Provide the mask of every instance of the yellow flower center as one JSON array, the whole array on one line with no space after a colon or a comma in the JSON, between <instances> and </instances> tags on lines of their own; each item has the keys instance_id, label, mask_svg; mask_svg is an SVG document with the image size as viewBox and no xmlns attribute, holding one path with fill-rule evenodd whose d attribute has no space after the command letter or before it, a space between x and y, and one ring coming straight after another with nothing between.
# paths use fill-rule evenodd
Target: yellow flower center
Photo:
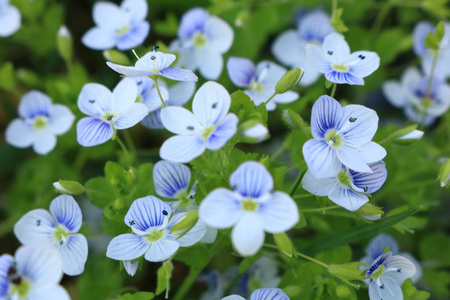
<instances>
[{"instance_id":1,"label":"yellow flower center","mask_svg":"<svg viewBox=\"0 0 450 300\"><path fill-rule=\"evenodd\" d=\"M38 116L34 118L33 127L38 130L46 127L48 123L48 121L47 117L43 116Z\"/></svg>"},{"instance_id":2,"label":"yellow flower center","mask_svg":"<svg viewBox=\"0 0 450 300\"><path fill-rule=\"evenodd\" d=\"M259 206L258 202L254 201L254 200L250 198L241 202L242 209L245 211L249 212L253 212L257 210Z\"/></svg>"},{"instance_id":3,"label":"yellow flower center","mask_svg":"<svg viewBox=\"0 0 450 300\"><path fill-rule=\"evenodd\" d=\"M343 64L333 64L332 66L333 70L341 72L347 72L349 71L349 67Z\"/></svg>"}]
</instances>

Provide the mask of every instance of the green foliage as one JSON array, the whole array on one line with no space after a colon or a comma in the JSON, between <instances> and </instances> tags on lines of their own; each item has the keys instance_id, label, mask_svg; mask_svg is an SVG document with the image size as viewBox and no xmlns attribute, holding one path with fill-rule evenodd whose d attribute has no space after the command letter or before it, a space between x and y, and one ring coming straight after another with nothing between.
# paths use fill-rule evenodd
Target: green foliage
<instances>
[{"instance_id":1,"label":"green foliage","mask_svg":"<svg viewBox=\"0 0 450 300\"><path fill-rule=\"evenodd\" d=\"M434 33L430 32L427 35L424 41L424 44L426 48L434 50L439 50L440 48L440 44L444 36L445 32L444 22L439 22Z\"/></svg>"},{"instance_id":2,"label":"green foliage","mask_svg":"<svg viewBox=\"0 0 450 300\"><path fill-rule=\"evenodd\" d=\"M331 24L337 32L339 32L343 33L347 31L348 31L348 27L344 24L343 19L342 21L343 8L339 8L335 10L332 15L330 21Z\"/></svg>"},{"instance_id":3,"label":"green foliage","mask_svg":"<svg viewBox=\"0 0 450 300\"><path fill-rule=\"evenodd\" d=\"M16 85L16 81L14 71L14 67L12 63L10 62L6 62L6 63L0 66L0 87L1 89L10 90L14 89Z\"/></svg>"},{"instance_id":4,"label":"green foliage","mask_svg":"<svg viewBox=\"0 0 450 300\"><path fill-rule=\"evenodd\" d=\"M118 300L149 300L154 299L154 294L149 292L139 292L137 293L132 293L134 294L128 293L123 295L118 298Z\"/></svg>"},{"instance_id":5,"label":"green foliage","mask_svg":"<svg viewBox=\"0 0 450 300\"><path fill-rule=\"evenodd\" d=\"M402 286L402 290L403 294L405 300L425 300L429 299L431 295L427 292L418 290L413 286L412 281L411 279L407 279Z\"/></svg>"},{"instance_id":6,"label":"green foliage","mask_svg":"<svg viewBox=\"0 0 450 300\"><path fill-rule=\"evenodd\" d=\"M158 268L157 275L157 280L156 295L157 295L161 294L165 289L166 291L166 299L170 289L170 280L172 275L173 269L173 265L171 261L165 261L159 269Z\"/></svg>"}]
</instances>

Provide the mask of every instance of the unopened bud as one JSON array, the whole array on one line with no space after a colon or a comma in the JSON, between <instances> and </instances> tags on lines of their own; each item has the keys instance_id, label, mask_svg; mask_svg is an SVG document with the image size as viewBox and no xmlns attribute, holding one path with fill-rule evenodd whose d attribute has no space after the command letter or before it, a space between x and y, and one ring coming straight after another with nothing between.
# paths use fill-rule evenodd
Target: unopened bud
<instances>
[{"instance_id":1,"label":"unopened bud","mask_svg":"<svg viewBox=\"0 0 450 300\"><path fill-rule=\"evenodd\" d=\"M57 192L64 194L71 195L78 195L84 193L85 189L83 185L75 181L69 181L59 180L58 182L54 182L53 185Z\"/></svg>"},{"instance_id":2,"label":"unopened bud","mask_svg":"<svg viewBox=\"0 0 450 300\"><path fill-rule=\"evenodd\" d=\"M423 137L424 133L423 131L418 130L414 130L402 136L398 137L394 140L394 143L401 145L408 145L415 142L416 141L420 140Z\"/></svg>"},{"instance_id":3,"label":"unopened bud","mask_svg":"<svg viewBox=\"0 0 450 300\"><path fill-rule=\"evenodd\" d=\"M244 122L240 127L242 137L243 136L250 142L254 143L258 143L264 140L268 137L269 133L267 127L256 121L257 122L255 122L251 120L246 122Z\"/></svg>"},{"instance_id":4,"label":"unopened bud","mask_svg":"<svg viewBox=\"0 0 450 300\"><path fill-rule=\"evenodd\" d=\"M283 233L274 234L274 239L277 246L280 252L289 257L295 256L295 248L292 241L287 235L287 234L283 232Z\"/></svg>"},{"instance_id":5,"label":"unopened bud","mask_svg":"<svg viewBox=\"0 0 450 300\"><path fill-rule=\"evenodd\" d=\"M278 82L275 88L276 93L278 94L282 94L290 90L300 83L301 80L304 74L304 70L300 68L295 68L290 70L278 81Z\"/></svg>"},{"instance_id":6,"label":"unopened bud","mask_svg":"<svg viewBox=\"0 0 450 300\"><path fill-rule=\"evenodd\" d=\"M416 130L418 126L417 124L413 124L413 125L408 126L404 128L400 129L393 133L387 138L390 140L395 140L402 137Z\"/></svg>"},{"instance_id":7,"label":"unopened bud","mask_svg":"<svg viewBox=\"0 0 450 300\"><path fill-rule=\"evenodd\" d=\"M60 55L64 60L68 61L72 59L73 55L73 43L71 35L68 29L65 25L63 25L59 28L57 38L57 48Z\"/></svg>"},{"instance_id":8,"label":"unopened bud","mask_svg":"<svg viewBox=\"0 0 450 300\"><path fill-rule=\"evenodd\" d=\"M354 212L358 215L368 220L376 220L380 219L384 212L382 209L370 203L366 203L356 211Z\"/></svg>"},{"instance_id":9,"label":"unopened bud","mask_svg":"<svg viewBox=\"0 0 450 300\"><path fill-rule=\"evenodd\" d=\"M171 231L173 235L177 236L177 239L180 238L190 230L197 223L198 219L198 211L196 210L191 210L187 212L186 212L183 218L171 228Z\"/></svg>"},{"instance_id":10,"label":"unopened bud","mask_svg":"<svg viewBox=\"0 0 450 300\"><path fill-rule=\"evenodd\" d=\"M138 269L139 265L139 260L133 263L133 262L129 260L125 260L124 262L123 260L123 264L126 271L130 276L134 276L136 273Z\"/></svg>"},{"instance_id":11,"label":"unopened bud","mask_svg":"<svg viewBox=\"0 0 450 300\"><path fill-rule=\"evenodd\" d=\"M350 299L352 295L352 293L350 289L346 286L342 285L338 285L335 290L336 294L338 298L346 299Z\"/></svg>"},{"instance_id":12,"label":"unopened bud","mask_svg":"<svg viewBox=\"0 0 450 300\"><path fill-rule=\"evenodd\" d=\"M282 119L286 125L290 128L294 130L298 130L305 126L303 119L296 113L291 109L284 109L282 113Z\"/></svg>"},{"instance_id":13,"label":"unopened bud","mask_svg":"<svg viewBox=\"0 0 450 300\"><path fill-rule=\"evenodd\" d=\"M441 187L447 187L449 186L450 178L450 159L447 159L447 161L443 163L440 169L440 173L439 174L438 179L440 182Z\"/></svg>"}]
</instances>

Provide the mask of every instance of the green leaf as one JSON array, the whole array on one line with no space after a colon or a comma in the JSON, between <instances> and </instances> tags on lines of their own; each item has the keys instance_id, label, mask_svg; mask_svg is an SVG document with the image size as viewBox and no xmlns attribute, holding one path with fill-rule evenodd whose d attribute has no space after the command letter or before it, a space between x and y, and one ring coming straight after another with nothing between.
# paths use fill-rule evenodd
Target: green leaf
<instances>
[{"instance_id":1,"label":"green leaf","mask_svg":"<svg viewBox=\"0 0 450 300\"><path fill-rule=\"evenodd\" d=\"M165 289L166 291L166 295L167 297L169 290L170 292L170 281L172 274L173 269L173 265L171 261L165 261L159 269L158 268L157 275L157 282L156 295L157 295L161 294Z\"/></svg>"},{"instance_id":2,"label":"green leaf","mask_svg":"<svg viewBox=\"0 0 450 300\"><path fill-rule=\"evenodd\" d=\"M358 268L363 264L359 262L351 262L353 263L341 264L334 264L330 265L328 269L331 274L339 278L343 278L343 279L351 281L352 280L361 280L365 279L365 277L362 273L362 271Z\"/></svg>"},{"instance_id":3,"label":"green leaf","mask_svg":"<svg viewBox=\"0 0 450 300\"><path fill-rule=\"evenodd\" d=\"M149 300L154 299L155 294L148 292L138 292L133 294L129 293L125 294L119 297L118 300Z\"/></svg>"},{"instance_id":4,"label":"green leaf","mask_svg":"<svg viewBox=\"0 0 450 300\"><path fill-rule=\"evenodd\" d=\"M191 247L185 248L181 248L175 257L176 260L183 261L184 263L192 268L201 269L205 268L209 262L210 253L208 251L207 247L203 244L198 244Z\"/></svg>"},{"instance_id":5,"label":"green leaf","mask_svg":"<svg viewBox=\"0 0 450 300\"><path fill-rule=\"evenodd\" d=\"M7 90L11 90L15 88L16 84L14 69L12 62L7 62L1 66L0 69L0 88Z\"/></svg>"},{"instance_id":6,"label":"green leaf","mask_svg":"<svg viewBox=\"0 0 450 300\"><path fill-rule=\"evenodd\" d=\"M96 177L89 180L85 185L86 189L86 193L91 200L92 203L98 207L103 209L107 205L114 200L114 195L113 190L111 184L107 181L105 177Z\"/></svg>"},{"instance_id":7,"label":"green leaf","mask_svg":"<svg viewBox=\"0 0 450 300\"><path fill-rule=\"evenodd\" d=\"M178 25L178 19L176 15L172 12L169 12L166 17L164 21L157 21L152 24L154 27L157 33L161 35L166 36L172 37L177 35Z\"/></svg>"},{"instance_id":8,"label":"green leaf","mask_svg":"<svg viewBox=\"0 0 450 300\"><path fill-rule=\"evenodd\" d=\"M348 28L344 23L341 18L343 12L343 8L339 8L337 9L336 9L331 17L330 22L330 23L336 31L342 33L348 31Z\"/></svg>"},{"instance_id":9,"label":"green leaf","mask_svg":"<svg viewBox=\"0 0 450 300\"><path fill-rule=\"evenodd\" d=\"M437 25L435 33L429 32L424 41L424 44L426 48L435 50L439 50L440 48L440 44L445 33L444 21L443 23L442 21Z\"/></svg>"},{"instance_id":10,"label":"green leaf","mask_svg":"<svg viewBox=\"0 0 450 300\"><path fill-rule=\"evenodd\" d=\"M402 286L402 292L405 300L427 300L431 295L427 292L423 291L419 291L413 286L412 281L409 277L404 283Z\"/></svg>"}]
</instances>

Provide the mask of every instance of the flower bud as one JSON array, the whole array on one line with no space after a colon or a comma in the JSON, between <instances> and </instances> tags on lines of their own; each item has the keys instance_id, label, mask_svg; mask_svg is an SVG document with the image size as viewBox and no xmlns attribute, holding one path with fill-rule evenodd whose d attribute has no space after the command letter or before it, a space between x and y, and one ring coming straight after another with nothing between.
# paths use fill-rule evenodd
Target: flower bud
<instances>
[{"instance_id":1,"label":"flower bud","mask_svg":"<svg viewBox=\"0 0 450 300\"><path fill-rule=\"evenodd\" d=\"M65 25L61 25L61 26L58 31L57 38L57 48L60 55L64 60L68 61L72 59L73 55L73 43L71 35L68 29Z\"/></svg>"},{"instance_id":2,"label":"flower bud","mask_svg":"<svg viewBox=\"0 0 450 300\"><path fill-rule=\"evenodd\" d=\"M356 211L354 212L358 215L359 215L364 218L371 221L380 219L381 217L384 213L382 209L373 205L374 204L366 203Z\"/></svg>"},{"instance_id":3,"label":"flower bud","mask_svg":"<svg viewBox=\"0 0 450 300\"><path fill-rule=\"evenodd\" d=\"M287 126L291 129L295 130L299 130L300 129L305 125L303 119L296 113L291 109L284 109L282 113L282 119Z\"/></svg>"},{"instance_id":4,"label":"flower bud","mask_svg":"<svg viewBox=\"0 0 450 300\"><path fill-rule=\"evenodd\" d=\"M450 159L447 159L447 161L443 163L440 169L440 174L439 172L438 180L440 181L441 187L449 186L450 178Z\"/></svg>"},{"instance_id":5,"label":"flower bud","mask_svg":"<svg viewBox=\"0 0 450 300\"><path fill-rule=\"evenodd\" d=\"M278 94L282 94L290 90L296 86L301 80L304 74L304 70L300 68L295 68L290 70L289 70L278 82L275 88L276 93Z\"/></svg>"},{"instance_id":6,"label":"flower bud","mask_svg":"<svg viewBox=\"0 0 450 300\"><path fill-rule=\"evenodd\" d=\"M123 53L116 50L107 50L103 52L103 55L105 59L113 63L123 65L130 65L132 64L127 56Z\"/></svg>"},{"instance_id":7,"label":"flower bud","mask_svg":"<svg viewBox=\"0 0 450 300\"><path fill-rule=\"evenodd\" d=\"M349 299L352 295L352 293L350 289L346 286L342 285L338 285L335 290L337 297L343 299Z\"/></svg>"},{"instance_id":8,"label":"flower bud","mask_svg":"<svg viewBox=\"0 0 450 300\"><path fill-rule=\"evenodd\" d=\"M289 237L284 232L282 233L274 234L274 239L277 246L280 252L289 257L295 256L295 249L293 243Z\"/></svg>"},{"instance_id":9,"label":"flower bud","mask_svg":"<svg viewBox=\"0 0 450 300\"><path fill-rule=\"evenodd\" d=\"M331 274L336 276L340 278L343 278L347 280L362 280L365 278L362 274L361 270L359 270L359 266L363 263L357 262L350 262L352 263L342 264L335 264L329 265L328 270Z\"/></svg>"},{"instance_id":10,"label":"flower bud","mask_svg":"<svg viewBox=\"0 0 450 300\"><path fill-rule=\"evenodd\" d=\"M185 216L177 223L170 229L173 234L178 236L177 238L181 237L185 234L197 223L198 219L198 211L196 210L191 210L187 212L186 212Z\"/></svg>"},{"instance_id":11,"label":"flower bud","mask_svg":"<svg viewBox=\"0 0 450 300\"><path fill-rule=\"evenodd\" d=\"M133 262L129 260L125 260L124 262L123 260L123 265L126 271L130 276L134 276L136 273L138 269L139 265L139 260L135 261L137 262L131 263Z\"/></svg>"},{"instance_id":12,"label":"flower bud","mask_svg":"<svg viewBox=\"0 0 450 300\"><path fill-rule=\"evenodd\" d=\"M69 181L59 180L58 182L54 182L53 185L57 192L64 194L71 195L78 195L84 193L85 189L83 185L75 181Z\"/></svg>"},{"instance_id":13,"label":"flower bud","mask_svg":"<svg viewBox=\"0 0 450 300\"><path fill-rule=\"evenodd\" d=\"M241 135L245 137L248 142L258 143L264 140L268 137L269 133L267 128L263 125L255 120L249 120L251 121L244 122L240 127Z\"/></svg>"},{"instance_id":14,"label":"flower bud","mask_svg":"<svg viewBox=\"0 0 450 300\"><path fill-rule=\"evenodd\" d=\"M424 132L419 130L414 130L406 134L396 138L394 141L394 143L401 145L408 145L415 142L416 141L421 139L424 134Z\"/></svg>"},{"instance_id":15,"label":"flower bud","mask_svg":"<svg viewBox=\"0 0 450 300\"><path fill-rule=\"evenodd\" d=\"M393 133L387 138L390 140L396 140L397 138L401 138L401 137L406 135L416 130L418 126L417 124L413 124L413 125L408 126L404 128L400 129Z\"/></svg>"}]
</instances>

